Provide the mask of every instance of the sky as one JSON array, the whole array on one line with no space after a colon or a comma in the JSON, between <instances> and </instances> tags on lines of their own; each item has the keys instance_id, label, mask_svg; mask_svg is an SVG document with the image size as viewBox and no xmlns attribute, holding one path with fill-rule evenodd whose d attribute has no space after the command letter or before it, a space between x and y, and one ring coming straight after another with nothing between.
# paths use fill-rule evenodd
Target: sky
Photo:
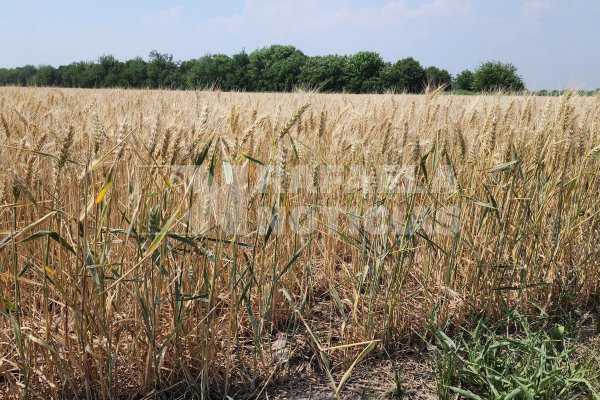
<instances>
[{"instance_id":1,"label":"sky","mask_svg":"<svg viewBox=\"0 0 600 400\"><path fill-rule=\"evenodd\" d=\"M139 56L146 57L152 49L171 54L178 60L197 58L208 53L233 54L243 49L247 52L273 44L292 44L308 55L349 54L364 50L377 51L387 61L394 62L403 57L414 57L425 66L434 65L455 74L465 69L474 69L484 61L497 60L514 64L530 90L575 88L580 89L600 89L600 1L596 0L354 0L231 0L209 1L119 0L90 1L44 0L18 1L0 0L0 67L49 64L56 66L78 61L90 61L109 53L122 60Z\"/></svg>"}]
</instances>

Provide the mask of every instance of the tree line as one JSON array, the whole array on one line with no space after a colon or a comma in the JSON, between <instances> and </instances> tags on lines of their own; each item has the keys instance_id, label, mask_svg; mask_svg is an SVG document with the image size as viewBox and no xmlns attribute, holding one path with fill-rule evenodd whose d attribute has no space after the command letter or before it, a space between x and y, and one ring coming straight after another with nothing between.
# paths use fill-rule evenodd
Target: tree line
<instances>
[{"instance_id":1,"label":"tree line","mask_svg":"<svg viewBox=\"0 0 600 400\"><path fill-rule=\"evenodd\" d=\"M122 62L110 55L105 55L92 62L77 62L57 67L47 65L37 66L30 65L14 68L0 68L0 85L73 87L78 88L159 88L182 89L214 88L226 91L290 91L298 87L326 92L377 93L389 91L415 93L423 92L427 86L468 93L501 90L514 92L525 90L524 82L513 65L496 61L483 63L475 71L465 70L453 77L447 70L432 66L424 67L412 57L401 59L394 63L387 62L376 52L364 51L351 55L308 56L294 46L274 45L248 53L242 51L231 56L223 54L208 54L196 59L181 61L174 60L172 55L152 51L146 59L138 57Z\"/></svg>"}]
</instances>

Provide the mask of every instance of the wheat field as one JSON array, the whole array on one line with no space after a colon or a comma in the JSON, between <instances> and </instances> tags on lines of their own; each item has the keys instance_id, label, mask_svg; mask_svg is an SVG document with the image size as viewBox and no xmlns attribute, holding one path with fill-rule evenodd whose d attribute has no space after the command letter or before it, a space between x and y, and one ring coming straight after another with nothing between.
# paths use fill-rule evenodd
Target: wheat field
<instances>
[{"instance_id":1,"label":"wheat field","mask_svg":"<svg viewBox=\"0 0 600 400\"><path fill-rule=\"evenodd\" d=\"M600 97L580 97L571 92L561 97L447 95L434 90L422 95L268 94L201 92L0 88L0 388L5 398L53 398L263 398L280 381L317 371L339 397L361 363L397 351L426 336L428 326L449 321L466 327L482 315L492 317L506 309L545 310L591 309L598 302L600 267Z\"/></svg>"}]
</instances>

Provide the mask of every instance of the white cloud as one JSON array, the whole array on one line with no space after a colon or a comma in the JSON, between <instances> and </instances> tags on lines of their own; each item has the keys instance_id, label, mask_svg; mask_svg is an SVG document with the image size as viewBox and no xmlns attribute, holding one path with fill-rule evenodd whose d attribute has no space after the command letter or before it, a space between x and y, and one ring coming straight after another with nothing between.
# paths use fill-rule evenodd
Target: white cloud
<instances>
[{"instance_id":1,"label":"white cloud","mask_svg":"<svg viewBox=\"0 0 600 400\"><path fill-rule=\"evenodd\" d=\"M536 14L541 12L553 10L554 6L550 1L546 0L528 0L523 4L522 9L525 14Z\"/></svg>"},{"instance_id":2,"label":"white cloud","mask_svg":"<svg viewBox=\"0 0 600 400\"><path fill-rule=\"evenodd\" d=\"M417 7L412 7L407 0L391 0L378 6L352 7L348 0L332 0L328 1L306 0L301 3L296 1L288 0L245 0L243 10L240 14L218 18L204 22L212 28L234 29L240 28L261 30L268 26L271 31L281 29L286 30L311 32L333 30L341 27L362 28L372 27L377 28L394 26L405 21L433 18L444 18L449 19L463 16L469 13L471 9L470 5L458 0L431 0Z\"/></svg>"},{"instance_id":3,"label":"white cloud","mask_svg":"<svg viewBox=\"0 0 600 400\"><path fill-rule=\"evenodd\" d=\"M348 7L343 7L321 16L310 19L307 23L311 28L332 29L341 26L374 27L392 26L399 23L410 20L415 20L432 17L439 17L446 18L455 17L466 14L470 11L470 6L462 3L456 0L435 0L424 4L416 8L411 8L406 0L392 0L378 7L366 7L354 10Z\"/></svg>"},{"instance_id":4,"label":"white cloud","mask_svg":"<svg viewBox=\"0 0 600 400\"><path fill-rule=\"evenodd\" d=\"M470 4L463 3L457 0L434 0L419 7L414 13L415 16L433 15L443 17L454 17L468 14L471 10Z\"/></svg>"},{"instance_id":5,"label":"white cloud","mask_svg":"<svg viewBox=\"0 0 600 400\"><path fill-rule=\"evenodd\" d=\"M143 18L144 24L153 26L158 25L171 25L180 22L183 17L184 13L183 7L179 6L174 6L166 10L152 13L145 14Z\"/></svg>"}]
</instances>

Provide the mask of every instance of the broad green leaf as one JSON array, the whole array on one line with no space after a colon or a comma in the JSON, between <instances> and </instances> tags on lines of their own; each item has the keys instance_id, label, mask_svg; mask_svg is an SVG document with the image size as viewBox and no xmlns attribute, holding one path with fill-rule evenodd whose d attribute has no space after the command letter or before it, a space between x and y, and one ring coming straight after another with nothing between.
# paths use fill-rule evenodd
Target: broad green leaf
<instances>
[{"instance_id":1,"label":"broad green leaf","mask_svg":"<svg viewBox=\"0 0 600 400\"><path fill-rule=\"evenodd\" d=\"M175 221L178 213L174 213L165 224L146 251L144 257L151 255L160 245L166 236L170 228Z\"/></svg>"},{"instance_id":2,"label":"broad green leaf","mask_svg":"<svg viewBox=\"0 0 600 400\"><path fill-rule=\"evenodd\" d=\"M510 170L512 166L519 162L519 160L513 160L506 163L500 164L489 169L488 171L492 173L505 171Z\"/></svg>"},{"instance_id":3,"label":"broad green leaf","mask_svg":"<svg viewBox=\"0 0 600 400\"><path fill-rule=\"evenodd\" d=\"M74 248L62 237L56 232L52 231L39 231L22 240L22 242L26 242L42 237L49 237L58 243L71 253L76 254Z\"/></svg>"},{"instance_id":4,"label":"broad green leaf","mask_svg":"<svg viewBox=\"0 0 600 400\"><path fill-rule=\"evenodd\" d=\"M481 397L475 394L470 391L452 386L449 386L449 389L469 399L476 400L483 400Z\"/></svg>"},{"instance_id":5,"label":"broad green leaf","mask_svg":"<svg viewBox=\"0 0 600 400\"><path fill-rule=\"evenodd\" d=\"M345 384L349 378L354 367L360 362L376 347L377 341L372 341L359 355L344 374L341 379L337 387L335 396L338 397L340 392Z\"/></svg>"}]
</instances>

